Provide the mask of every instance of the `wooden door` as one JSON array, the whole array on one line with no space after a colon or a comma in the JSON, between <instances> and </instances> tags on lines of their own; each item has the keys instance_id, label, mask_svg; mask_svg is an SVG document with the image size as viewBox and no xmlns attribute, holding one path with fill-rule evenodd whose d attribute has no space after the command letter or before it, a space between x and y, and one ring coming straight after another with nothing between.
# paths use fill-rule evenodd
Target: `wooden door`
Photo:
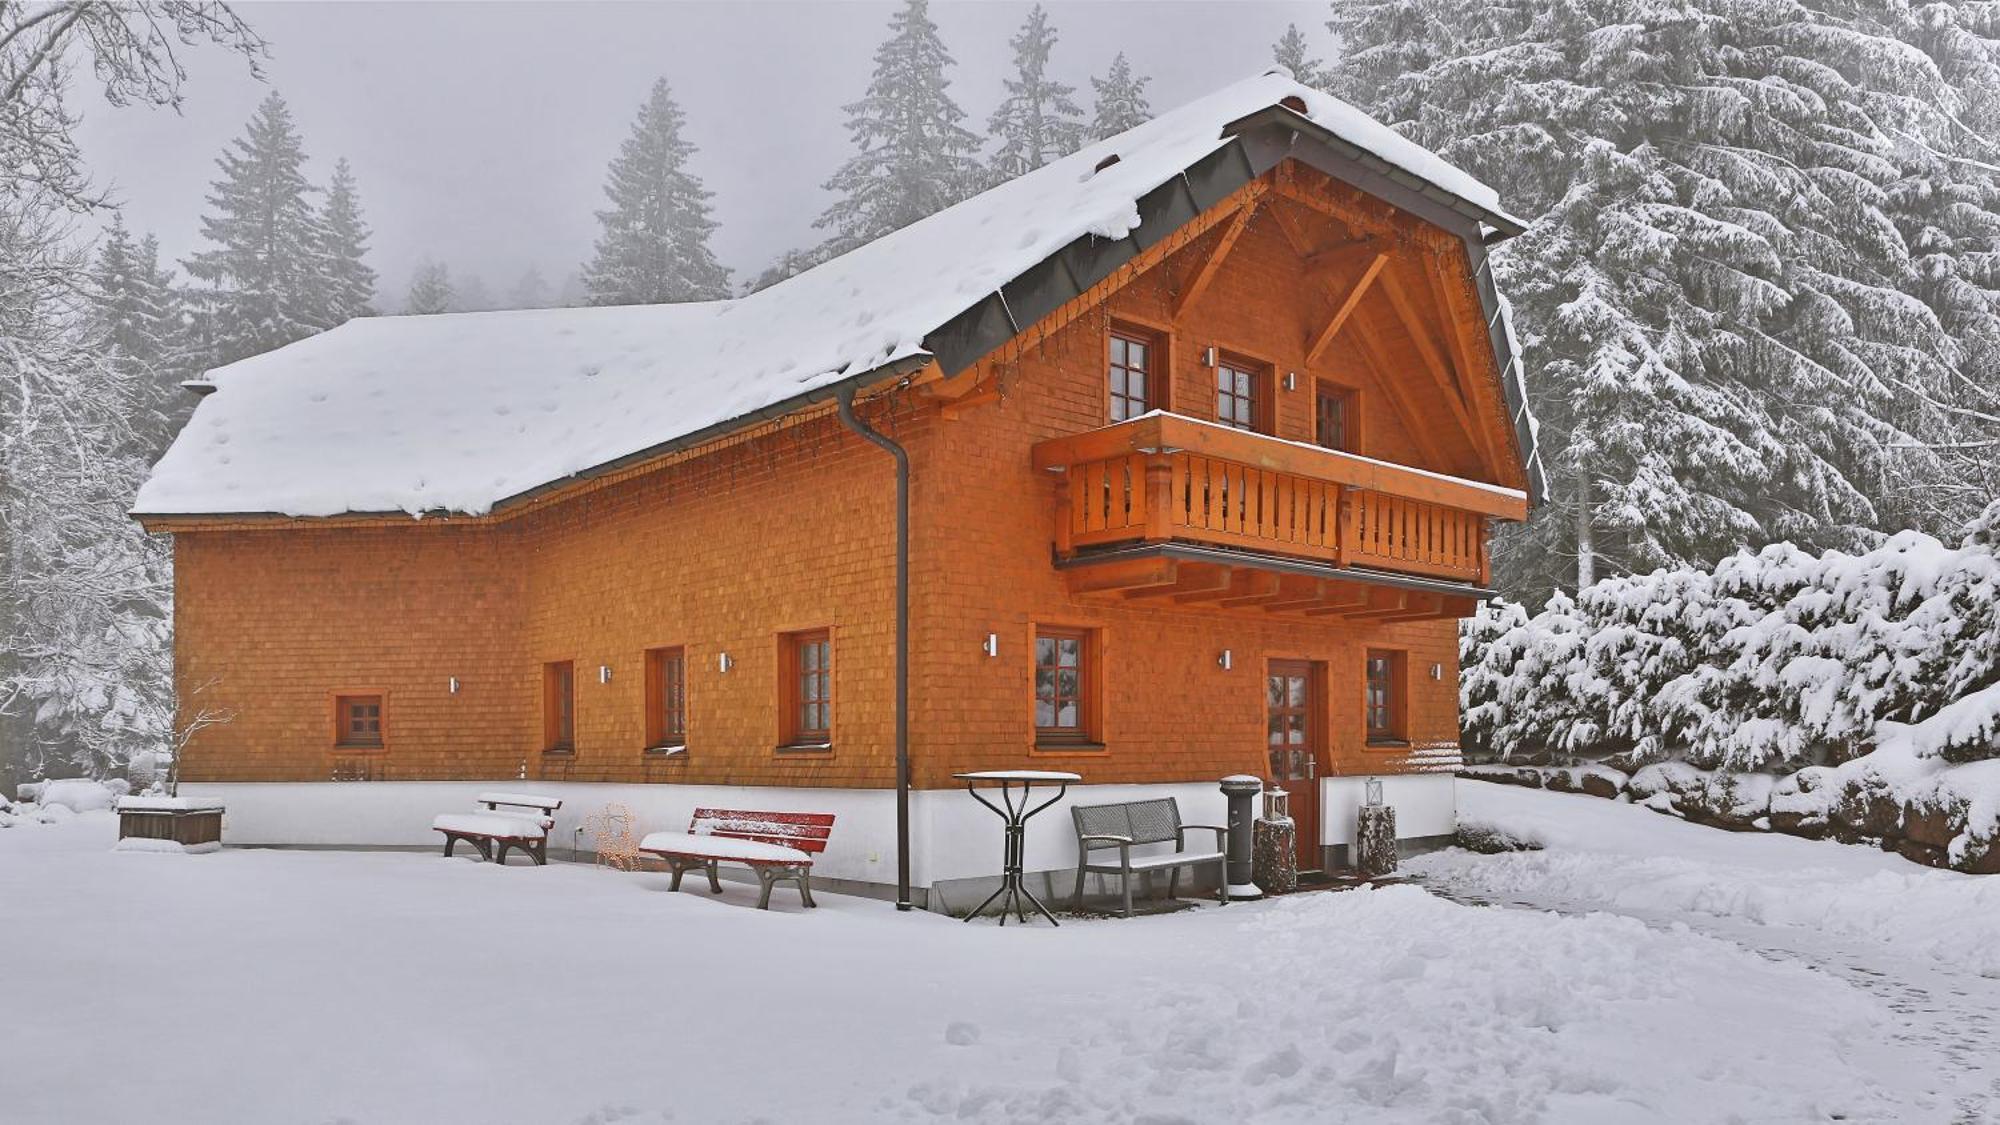
<instances>
[{"instance_id":1,"label":"wooden door","mask_svg":"<svg viewBox=\"0 0 2000 1125\"><path fill-rule=\"evenodd\" d=\"M1323 744L1320 700L1324 697L1316 664L1300 661L1271 661L1267 676L1267 745L1271 778L1289 794L1290 813L1296 824L1299 870L1320 870L1323 866L1319 837L1319 753Z\"/></svg>"}]
</instances>

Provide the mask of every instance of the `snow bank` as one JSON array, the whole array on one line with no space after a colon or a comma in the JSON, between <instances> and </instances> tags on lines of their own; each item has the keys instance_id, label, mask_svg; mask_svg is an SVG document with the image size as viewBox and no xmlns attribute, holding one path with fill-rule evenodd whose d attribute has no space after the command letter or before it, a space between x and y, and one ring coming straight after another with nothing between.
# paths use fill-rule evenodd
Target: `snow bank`
<instances>
[{"instance_id":1,"label":"snow bank","mask_svg":"<svg viewBox=\"0 0 2000 1125\"><path fill-rule=\"evenodd\" d=\"M484 513L506 498L905 359L925 357L925 337L1080 236L1122 239L1138 225L1137 201L1225 144L1223 126L1296 97L1313 122L1405 173L1489 212L1501 211L1493 190L1336 98L1275 72L1244 80L972 198L779 284L737 300L669 305L366 318L210 373L214 387L137 496L136 512L159 515L271 512L320 517L345 512Z\"/></svg>"},{"instance_id":2,"label":"snow bank","mask_svg":"<svg viewBox=\"0 0 2000 1125\"><path fill-rule=\"evenodd\" d=\"M20 785L17 790L19 796L43 807L60 806L74 813L112 810L119 799L129 793L129 784L121 779L102 781L90 779L61 779Z\"/></svg>"}]
</instances>

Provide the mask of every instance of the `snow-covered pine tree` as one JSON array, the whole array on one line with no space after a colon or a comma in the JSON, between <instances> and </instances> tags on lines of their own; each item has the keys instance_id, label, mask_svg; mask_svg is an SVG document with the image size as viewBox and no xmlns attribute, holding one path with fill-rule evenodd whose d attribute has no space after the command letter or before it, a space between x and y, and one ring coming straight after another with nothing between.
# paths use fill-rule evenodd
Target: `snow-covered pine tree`
<instances>
[{"instance_id":1,"label":"snow-covered pine tree","mask_svg":"<svg viewBox=\"0 0 2000 1125\"><path fill-rule=\"evenodd\" d=\"M1948 241L1919 233L1898 193L1945 192L1961 229L1981 229L1962 201L1993 178L1954 116L1992 90L1955 90L1939 68L1968 53L1993 57L1983 23L1967 15L1949 36L1919 34L1968 5L1929 5L1892 26L1854 8L1742 2L1698 9L1646 0L1551 6L1516 0L1346 0L1329 25L1347 47L1336 78L1343 94L1490 183L1534 226L1497 250L1495 266L1518 311L1556 497L1500 553L1502 581L1529 599L1601 562L1615 572L1718 559L1745 543L1790 539L1809 551L1867 545L1883 530L1947 520L1913 502L1952 471L1940 450L1958 427L1929 401L1977 376L1924 293L1926 248ZM1961 254L1964 271L1983 275L1992 258Z\"/></svg>"},{"instance_id":2,"label":"snow-covered pine tree","mask_svg":"<svg viewBox=\"0 0 2000 1125\"><path fill-rule=\"evenodd\" d=\"M1287 24L1286 32L1273 45L1273 60L1290 71L1296 80L1304 85L1322 89L1329 88L1333 80L1333 73L1325 63L1313 55L1304 35L1295 23Z\"/></svg>"},{"instance_id":3,"label":"snow-covered pine tree","mask_svg":"<svg viewBox=\"0 0 2000 1125\"><path fill-rule=\"evenodd\" d=\"M988 131L1000 144L991 164L997 181L1013 178L1075 151L1083 142L1085 128L1081 110L1072 98L1076 88L1055 80L1048 72L1049 58L1058 37L1043 7L1037 3L1010 44L1014 52L1015 76L1004 80L1006 96L988 120Z\"/></svg>"},{"instance_id":4,"label":"snow-covered pine tree","mask_svg":"<svg viewBox=\"0 0 2000 1125\"><path fill-rule=\"evenodd\" d=\"M877 49L871 82L861 100L845 106L849 134L857 150L824 186L838 197L814 223L833 232L825 248L829 257L917 221L978 191L982 183L978 138L960 124L966 115L948 94L948 69L953 63L928 15L928 0L909 0L891 20L889 38Z\"/></svg>"},{"instance_id":5,"label":"snow-covered pine tree","mask_svg":"<svg viewBox=\"0 0 2000 1125\"><path fill-rule=\"evenodd\" d=\"M202 217L202 234L214 247L195 253L182 264L200 286L190 292L208 354L205 366L216 366L275 348L330 327L320 251L326 236L309 198L316 190L305 177L303 145L284 99L274 91L257 107L246 132L216 161L223 174L206 200L213 211Z\"/></svg>"},{"instance_id":6,"label":"snow-covered pine tree","mask_svg":"<svg viewBox=\"0 0 2000 1125\"><path fill-rule=\"evenodd\" d=\"M370 232L361 213L358 192L348 161L343 157L336 162L328 188L320 225L324 293L328 307L324 319L329 326L336 326L352 318L374 315L373 302L377 275L364 261Z\"/></svg>"},{"instance_id":7,"label":"snow-covered pine tree","mask_svg":"<svg viewBox=\"0 0 2000 1125\"><path fill-rule=\"evenodd\" d=\"M449 312L469 312L490 311L501 307L481 277L475 274L467 274L451 280L452 295Z\"/></svg>"},{"instance_id":8,"label":"snow-covered pine tree","mask_svg":"<svg viewBox=\"0 0 2000 1125\"><path fill-rule=\"evenodd\" d=\"M171 275L158 266L158 240L151 235L134 242L120 215L114 215L92 266L92 320L103 343L104 361L118 366L131 381L131 409L127 412L138 455L149 463L163 451L192 408L191 398L177 384L192 375L185 349L185 334L180 297Z\"/></svg>"},{"instance_id":9,"label":"snow-covered pine tree","mask_svg":"<svg viewBox=\"0 0 2000 1125\"><path fill-rule=\"evenodd\" d=\"M445 264L426 259L418 265L413 274L412 282L405 301L404 315L434 315L453 311L456 295L448 268Z\"/></svg>"},{"instance_id":10,"label":"snow-covered pine tree","mask_svg":"<svg viewBox=\"0 0 2000 1125\"><path fill-rule=\"evenodd\" d=\"M729 295L728 272L716 259L708 242L717 225L710 217L710 194L688 167L696 147L683 137L684 113L674 101L666 78L657 79L620 152L610 165L604 190L612 206L596 213L602 228L593 259L584 269L584 281L594 305L654 304L718 299Z\"/></svg>"},{"instance_id":11,"label":"snow-covered pine tree","mask_svg":"<svg viewBox=\"0 0 2000 1125\"><path fill-rule=\"evenodd\" d=\"M1090 140L1101 140L1133 128L1151 119L1153 113L1143 90L1151 78L1134 74L1125 54L1121 51L1115 57L1104 77L1091 79L1095 97L1093 119L1089 130Z\"/></svg>"},{"instance_id":12,"label":"snow-covered pine tree","mask_svg":"<svg viewBox=\"0 0 2000 1125\"><path fill-rule=\"evenodd\" d=\"M507 296L507 307L515 309L535 309L549 307L552 299L550 287L537 266L530 264L510 289Z\"/></svg>"}]
</instances>

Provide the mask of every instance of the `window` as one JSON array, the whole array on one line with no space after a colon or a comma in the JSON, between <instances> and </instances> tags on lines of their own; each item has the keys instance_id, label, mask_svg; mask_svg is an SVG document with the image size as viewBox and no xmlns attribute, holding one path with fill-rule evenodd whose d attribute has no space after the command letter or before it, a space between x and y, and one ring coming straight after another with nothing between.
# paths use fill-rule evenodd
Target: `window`
<instances>
[{"instance_id":1,"label":"window","mask_svg":"<svg viewBox=\"0 0 2000 1125\"><path fill-rule=\"evenodd\" d=\"M649 650L646 654L646 746L650 749L668 749L686 746L686 670L685 651L681 646Z\"/></svg>"},{"instance_id":2,"label":"window","mask_svg":"<svg viewBox=\"0 0 2000 1125\"><path fill-rule=\"evenodd\" d=\"M384 745L383 730L383 704L381 695L355 695L336 697L336 745L345 748L379 748Z\"/></svg>"},{"instance_id":3,"label":"window","mask_svg":"<svg viewBox=\"0 0 2000 1125\"><path fill-rule=\"evenodd\" d=\"M785 746L822 748L829 744L832 709L831 646L829 630L817 630L786 635L783 639L783 658L784 690L782 724Z\"/></svg>"},{"instance_id":4,"label":"window","mask_svg":"<svg viewBox=\"0 0 2000 1125\"><path fill-rule=\"evenodd\" d=\"M1109 337L1109 420L1115 423L1140 416L1155 408L1163 400L1157 381L1165 376L1160 363L1161 351L1156 337L1123 329L1112 331Z\"/></svg>"},{"instance_id":5,"label":"window","mask_svg":"<svg viewBox=\"0 0 2000 1125\"><path fill-rule=\"evenodd\" d=\"M1087 630L1037 627L1034 640L1034 718L1037 744L1089 744L1096 740L1094 702L1095 645L1093 635Z\"/></svg>"},{"instance_id":6,"label":"window","mask_svg":"<svg viewBox=\"0 0 2000 1125\"><path fill-rule=\"evenodd\" d=\"M544 752L567 753L573 752L575 747L574 667L572 662L565 661L546 664L544 668Z\"/></svg>"},{"instance_id":7,"label":"window","mask_svg":"<svg viewBox=\"0 0 2000 1125\"><path fill-rule=\"evenodd\" d=\"M1351 452L1355 451L1355 420L1353 416L1353 393L1348 389L1319 380L1316 387L1314 423L1316 444L1324 448Z\"/></svg>"},{"instance_id":8,"label":"window","mask_svg":"<svg viewBox=\"0 0 2000 1125\"><path fill-rule=\"evenodd\" d=\"M1234 361L1225 359L1217 365L1217 420L1223 424L1246 431L1260 431L1263 427L1261 373Z\"/></svg>"},{"instance_id":9,"label":"window","mask_svg":"<svg viewBox=\"0 0 2000 1125\"><path fill-rule=\"evenodd\" d=\"M1402 654L1370 650L1366 659L1366 684L1364 705L1367 740L1371 742L1390 742L1402 738Z\"/></svg>"}]
</instances>

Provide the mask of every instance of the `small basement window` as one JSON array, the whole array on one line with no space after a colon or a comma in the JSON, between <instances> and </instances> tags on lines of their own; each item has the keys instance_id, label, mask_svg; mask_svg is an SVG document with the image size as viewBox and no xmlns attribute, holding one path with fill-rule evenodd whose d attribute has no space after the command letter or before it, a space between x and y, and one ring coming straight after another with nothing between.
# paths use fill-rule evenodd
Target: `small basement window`
<instances>
[{"instance_id":1,"label":"small basement window","mask_svg":"<svg viewBox=\"0 0 2000 1125\"><path fill-rule=\"evenodd\" d=\"M342 748L374 749L384 747L383 698L379 695L351 695L336 697L336 716L335 745Z\"/></svg>"}]
</instances>

